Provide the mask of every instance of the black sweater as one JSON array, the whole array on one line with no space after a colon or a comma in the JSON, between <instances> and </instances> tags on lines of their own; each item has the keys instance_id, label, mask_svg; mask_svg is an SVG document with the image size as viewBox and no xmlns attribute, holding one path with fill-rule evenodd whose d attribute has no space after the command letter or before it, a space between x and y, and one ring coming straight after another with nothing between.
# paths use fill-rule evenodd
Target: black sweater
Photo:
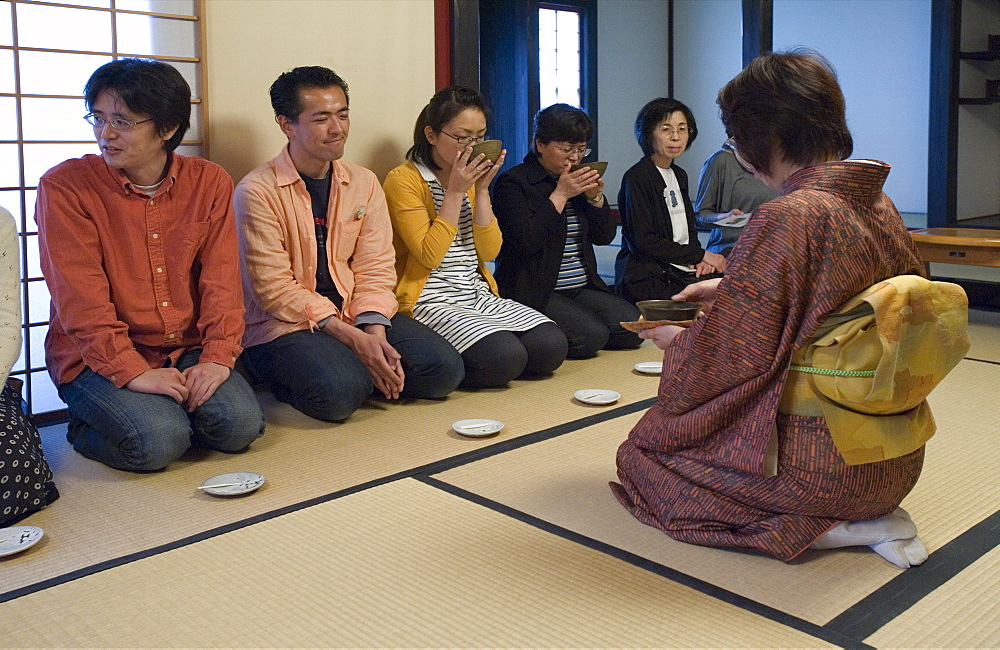
<instances>
[{"instance_id":1,"label":"black sweater","mask_svg":"<svg viewBox=\"0 0 1000 650\"><path fill-rule=\"evenodd\" d=\"M704 258L704 250L698 241L694 212L688 193L688 178L686 172L675 164L671 166L680 187L688 224L689 244L680 244L674 241L671 218L664 197L665 183L662 176L649 156L643 158L624 174L618 198L622 224L622 248L616 260L616 280L627 288L661 277L668 264L696 264ZM644 292L632 291L638 296Z\"/></svg>"},{"instance_id":2,"label":"black sweater","mask_svg":"<svg viewBox=\"0 0 1000 650\"><path fill-rule=\"evenodd\" d=\"M566 216L556 210L549 196L556 187L558 180L544 169L533 152L529 152L522 163L499 175L493 194L493 208L503 235L503 243L496 262L495 278L501 295L540 310L545 306L556 284L567 237ZM598 274L593 245L611 244L616 234L617 228L606 199L602 207L595 207L581 194L569 199L580 223L582 239L580 253L589 283L596 289L610 291Z\"/></svg>"}]
</instances>

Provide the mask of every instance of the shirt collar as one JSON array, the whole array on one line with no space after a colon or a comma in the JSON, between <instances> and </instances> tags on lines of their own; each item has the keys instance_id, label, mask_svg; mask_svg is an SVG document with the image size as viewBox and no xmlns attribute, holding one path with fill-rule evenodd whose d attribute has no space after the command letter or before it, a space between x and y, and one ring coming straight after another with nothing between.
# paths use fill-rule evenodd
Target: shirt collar
<instances>
[{"instance_id":1,"label":"shirt collar","mask_svg":"<svg viewBox=\"0 0 1000 650\"><path fill-rule=\"evenodd\" d=\"M413 163L423 179L424 180L429 183L437 180L436 176L435 176L433 171L428 167L422 163L414 160Z\"/></svg>"},{"instance_id":2,"label":"shirt collar","mask_svg":"<svg viewBox=\"0 0 1000 650\"><path fill-rule=\"evenodd\" d=\"M169 165L167 174L164 180L158 189L157 194L161 194L169 191L175 182L180 170L182 156L173 152L168 152ZM115 179L116 184L121 187L126 195L133 194L146 196L143 190L138 189L128 178L122 170L108 166L109 170Z\"/></svg>"},{"instance_id":3,"label":"shirt collar","mask_svg":"<svg viewBox=\"0 0 1000 650\"><path fill-rule=\"evenodd\" d=\"M276 179L279 186L287 186L296 183L303 183L289 153L289 146L285 145L281 153L270 162L274 168ZM349 169L341 160L332 161L332 172L333 176L331 183L335 182L347 186L351 181Z\"/></svg>"}]
</instances>

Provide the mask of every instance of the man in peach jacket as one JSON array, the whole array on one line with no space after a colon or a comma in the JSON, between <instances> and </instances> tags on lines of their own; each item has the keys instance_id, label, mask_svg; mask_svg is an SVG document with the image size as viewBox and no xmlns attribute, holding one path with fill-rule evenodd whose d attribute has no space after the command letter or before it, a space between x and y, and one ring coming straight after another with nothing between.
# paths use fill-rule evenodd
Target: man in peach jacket
<instances>
[{"instance_id":1,"label":"man in peach jacket","mask_svg":"<svg viewBox=\"0 0 1000 650\"><path fill-rule=\"evenodd\" d=\"M342 78L327 68L309 65L282 74L269 89L275 118L289 143L277 157L248 174L237 186L235 197L246 307L245 364L252 375L268 384L274 396L313 418L338 422L350 416L375 389L391 400L400 397L441 398L451 392L465 376L461 357L441 336L409 317L398 313L391 226L382 190L373 172L342 160L350 125L348 87Z\"/></svg>"}]
</instances>

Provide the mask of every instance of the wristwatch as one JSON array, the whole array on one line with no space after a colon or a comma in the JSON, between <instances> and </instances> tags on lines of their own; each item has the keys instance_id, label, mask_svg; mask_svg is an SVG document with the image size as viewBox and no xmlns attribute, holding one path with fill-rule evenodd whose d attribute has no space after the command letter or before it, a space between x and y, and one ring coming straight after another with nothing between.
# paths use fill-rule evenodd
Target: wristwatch
<instances>
[{"instance_id":1,"label":"wristwatch","mask_svg":"<svg viewBox=\"0 0 1000 650\"><path fill-rule=\"evenodd\" d=\"M588 198L587 200L592 203L595 204L599 203L604 197L603 193L599 193L596 197L592 198Z\"/></svg>"}]
</instances>

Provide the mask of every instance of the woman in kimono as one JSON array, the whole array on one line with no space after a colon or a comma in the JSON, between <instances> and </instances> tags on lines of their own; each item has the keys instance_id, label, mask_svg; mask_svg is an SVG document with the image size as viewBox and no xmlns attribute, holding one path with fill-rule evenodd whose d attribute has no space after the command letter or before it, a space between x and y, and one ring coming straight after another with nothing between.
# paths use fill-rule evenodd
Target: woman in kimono
<instances>
[{"instance_id":1,"label":"woman in kimono","mask_svg":"<svg viewBox=\"0 0 1000 650\"><path fill-rule=\"evenodd\" d=\"M854 147L845 119L845 101L830 64L815 53L795 52L761 55L724 87L718 97L722 118L741 163L780 195L755 211L728 263L725 277L690 285L674 298L707 303L707 313L686 330L668 324L642 333L666 351L658 402L646 413L617 452L619 483L611 483L618 500L638 519L690 544L755 550L788 562L806 550L865 544L901 568L919 564L927 558L915 525L899 504L916 483L923 463L923 444L903 455L850 465L833 441L826 418L783 408L782 395L794 351L806 348L826 318L858 293L885 279L906 274L923 275L923 265L896 208L882 190L890 165L873 160L846 160Z\"/></svg>"}]
</instances>

